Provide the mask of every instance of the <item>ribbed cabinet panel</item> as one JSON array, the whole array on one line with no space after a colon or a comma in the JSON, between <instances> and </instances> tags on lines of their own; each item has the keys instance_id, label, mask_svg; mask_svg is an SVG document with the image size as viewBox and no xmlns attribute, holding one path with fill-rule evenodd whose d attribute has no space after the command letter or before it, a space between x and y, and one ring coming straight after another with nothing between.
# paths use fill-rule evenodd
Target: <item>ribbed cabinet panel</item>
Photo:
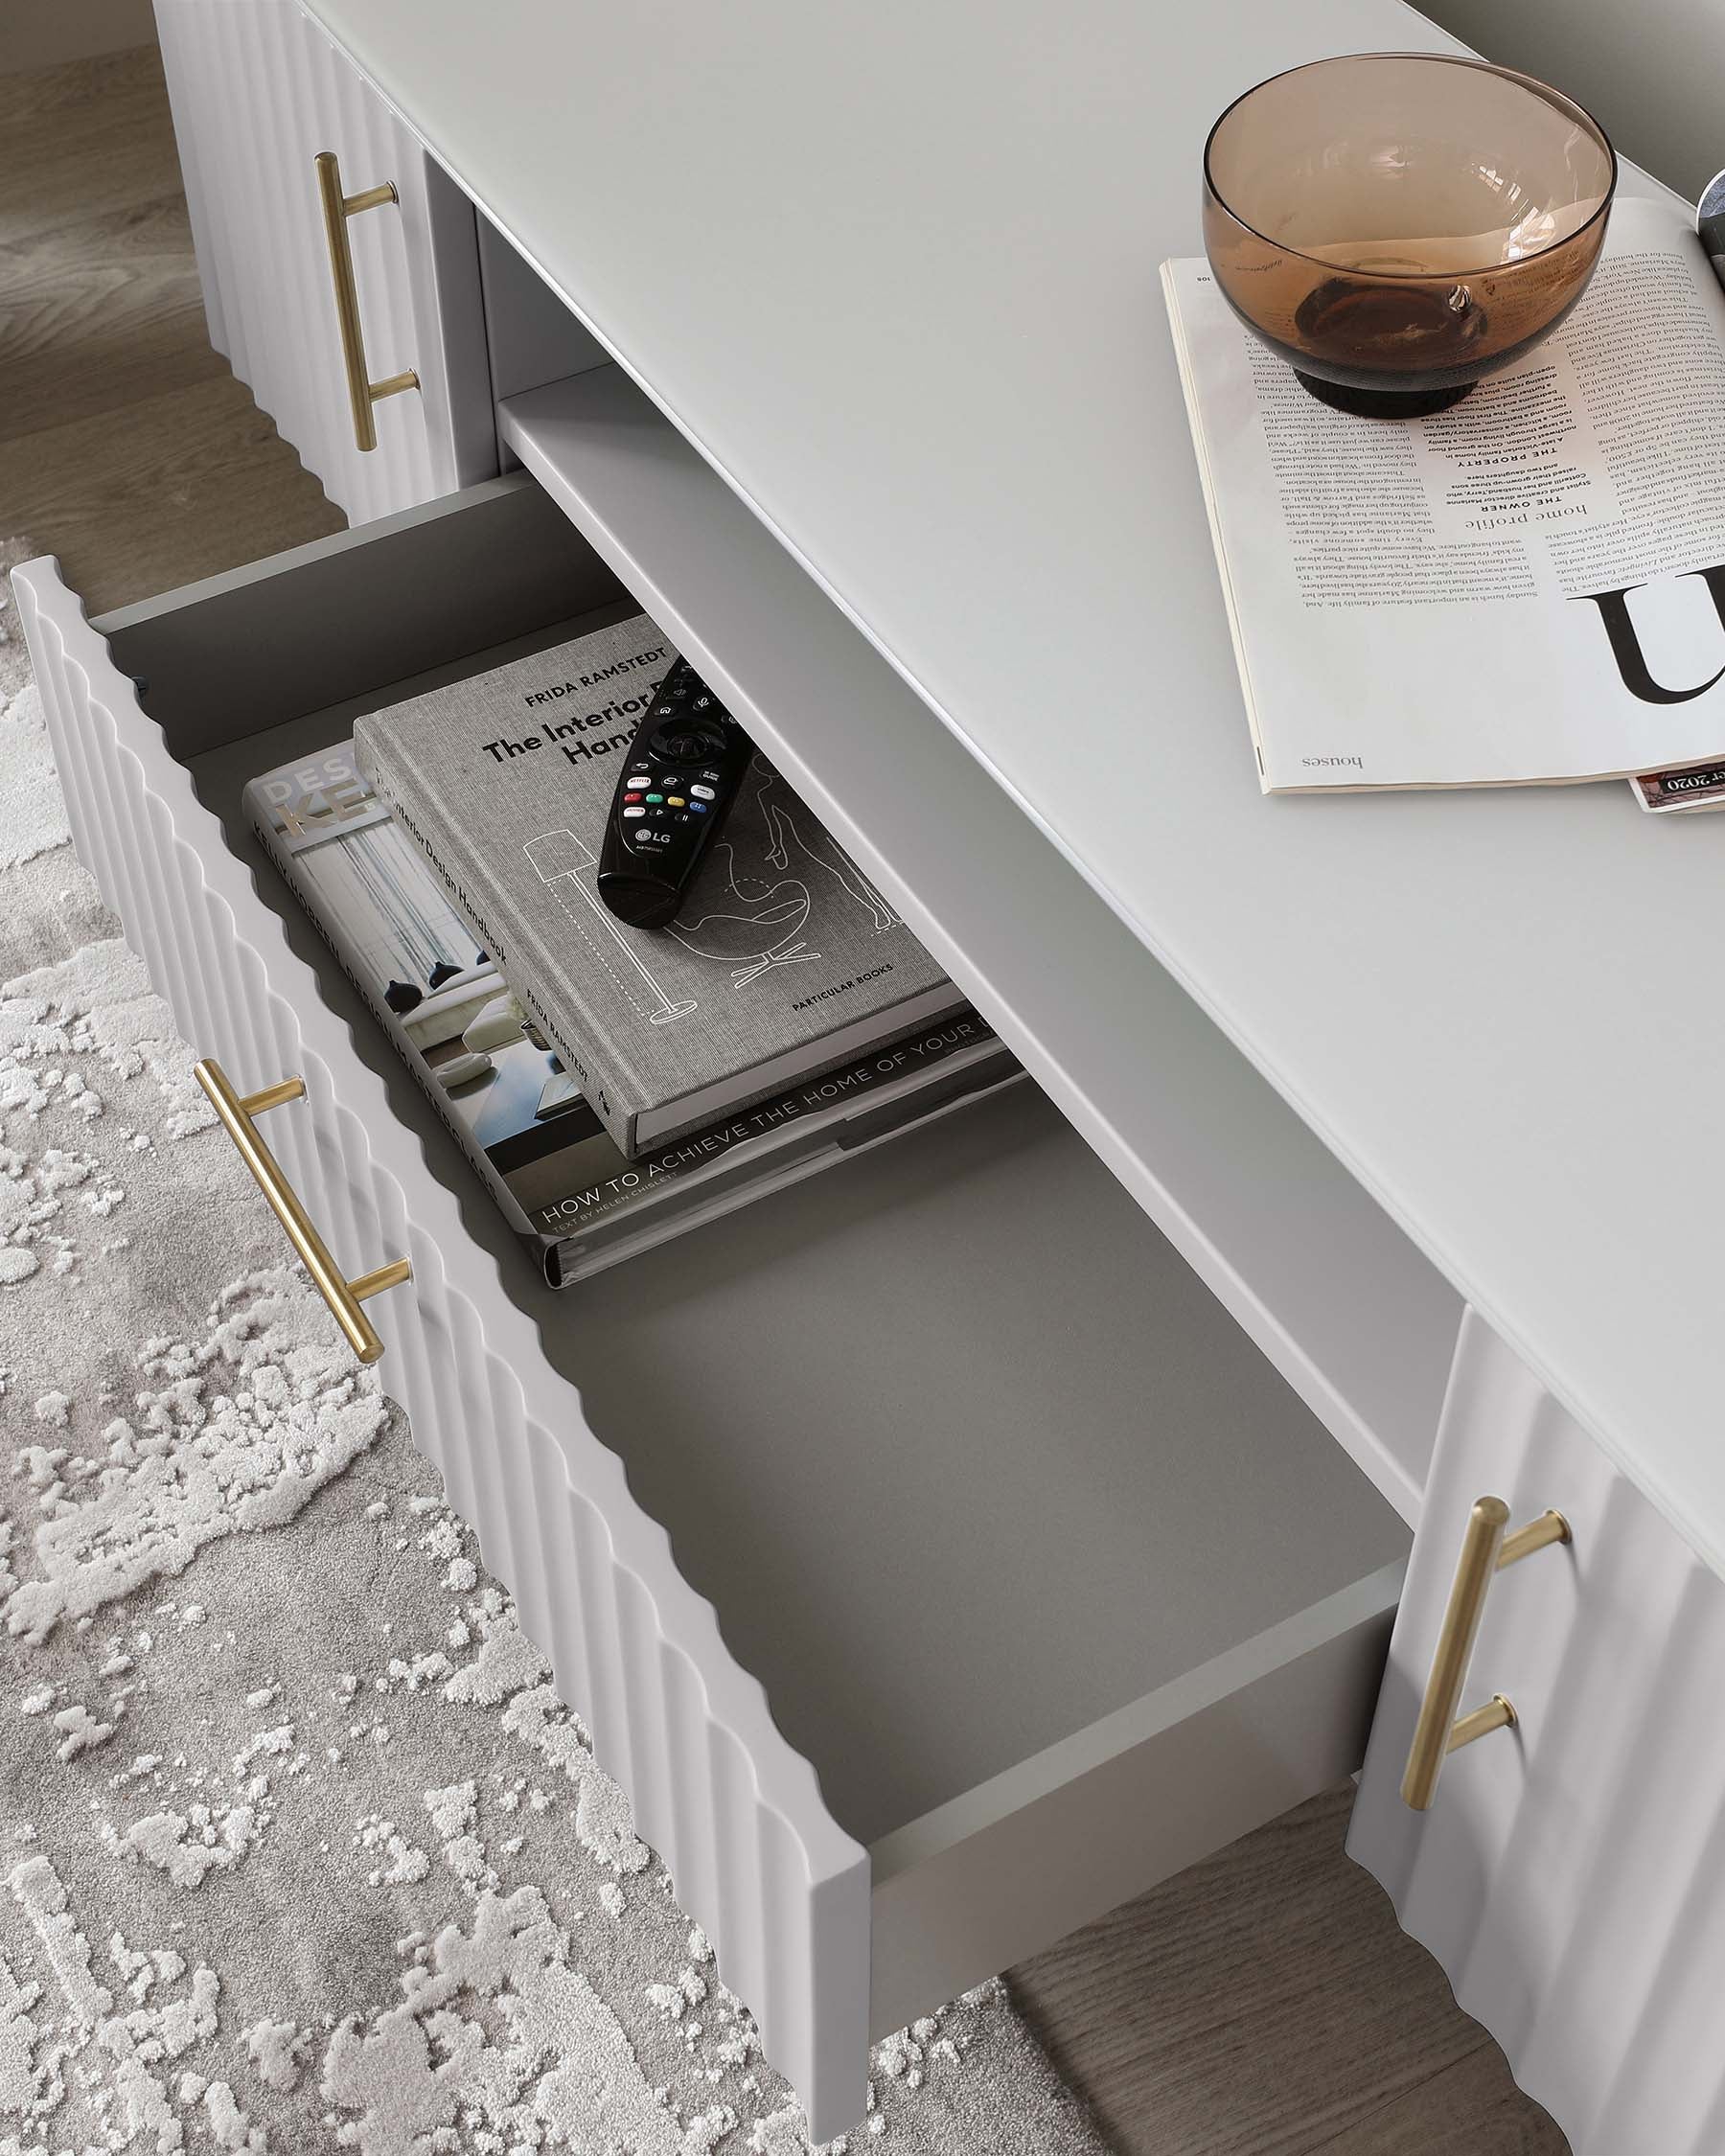
<instances>
[{"instance_id":1,"label":"ribbed cabinet panel","mask_svg":"<svg viewBox=\"0 0 1725 2156\"><path fill-rule=\"evenodd\" d=\"M419 142L293 0L156 0L156 11L211 338L349 520L359 523L458 489L496 470L473 212ZM393 180L400 203L361 214L348 224L371 379L413 368L422 386L376 404L377 448L360 452L354 434L313 160L325 149L337 153L347 194Z\"/></svg>"},{"instance_id":2,"label":"ribbed cabinet panel","mask_svg":"<svg viewBox=\"0 0 1725 2156\"><path fill-rule=\"evenodd\" d=\"M319 261L310 146L293 90L297 76L292 55L301 31L295 10L274 3L251 11L240 54L245 70L234 101L250 122L261 173L266 176L267 195L258 212L271 253L257 274L268 280L270 351L253 361L270 383L278 430L291 443L313 445L334 439L343 412L329 358L334 323L327 260Z\"/></svg>"},{"instance_id":3,"label":"ribbed cabinet panel","mask_svg":"<svg viewBox=\"0 0 1725 2156\"><path fill-rule=\"evenodd\" d=\"M77 847L193 1047L216 1055L243 1091L297 1071L308 1096L268 1115L268 1139L341 1262L353 1273L405 1253L414 1279L369 1305L387 1348L379 1371L479 1540L486 1562L517 1593L523 1623L550 1656L560 1692L587 1718L598 1758L629 1794L639 1828L671 1867L681 1902L711 1935L724 1979L757 2013L768 2056L804 2096L817 2139L855 2125L863 2111L869 1977L869 1859L826 1812L812 1767L778 1733L761 1686L728 1656L712 1609L678 1574L665 1533L630 1496L620 1461L586 1428L578 1395L547 1364L535 1328L505 1294L494 1263L464 1234L456 1203L428 1171L420 1149L266 906L50 560L13 574Z\"/></svg>"},{"instance_id":4,"label":"ribbed cabinet panel","mask_svg":"<svg viewBox=\"0 0 1725 2156\"><path fill-rule=\"evenodd\" d=\"M1719 2156L1725 2138L1725 1586L1474 1313L1465 1319L1347 1847L1388 1889L1404 1928L1443 1964L1460 2004L1499 2039L1520 2085L1551 2110L1578 2156ZM1398 1790L1469 1507L1487 1493L1506 1500L1514 1526L1553 1506L1571 1522L1574 1544L1539 1551L1492 1580L1463 1706L1506 1694L1518 1722L1448 1757L1431 1811L1409 1811Z\"/></svg>"},{"instance_id":5,"label":"ribbed cabinet panel","mask_svg":"<svg viewBox=\"0 0 1725 2156\"><path fill-rule=\"evenodd\" d=\"M236 374L254 388L267 411L280 401L281 377L271 366L272 345L258 312L267 295L277 176L258 162L240 106L241 52L256 10L180 0L187 9L186 41L196 60L201 96L194 125L213 149L209 206L218 235L217 275L222 292L227 356ZM264 6L280 4L280 0L261 0Z\"/></svg>"},{"instance_id":6,"label":"ribbed cabinet panel","mask_svg":"<svg viewBox=\"0 0 1725 2156\"><path fill-rule=\"evenodd\" d=\"M187 40L187 10L180 0L156 0L155 17L209 333L212 345L225 356L228 352L220 282L216 273L217 246L209 208L215 182L205 176L212 153L198 123L203 106L197 57Z\"/></svg>"}]
</instances>

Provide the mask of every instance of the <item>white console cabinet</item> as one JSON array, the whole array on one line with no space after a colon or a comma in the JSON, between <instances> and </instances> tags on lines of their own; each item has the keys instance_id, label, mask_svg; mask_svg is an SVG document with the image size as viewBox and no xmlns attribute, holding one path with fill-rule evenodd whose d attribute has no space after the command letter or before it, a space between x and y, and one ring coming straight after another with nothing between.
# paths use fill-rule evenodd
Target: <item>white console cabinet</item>
<instances>
[{"instance_id":1,"label":"white console cabinet","mask_svg":"<svg viewBox=\"0 0 1725 2156\"><path fill-rule=\"evenodd\" d=\"M192 1044L247 1090L304 1076L269 1139L350 1273L407 1256L412 1278L374 1301L387 1384L540 1641L822 2138L856 2124L876 2037L1366 1762L1350 1844L1584 2156L1716 2156L1725 2140L1717 2003L1725 1986L1725 1461L1715 1120L1725 1017L1709 996L1725 881L1716 823L1653 827L1619 789L1283 802L1258 797L1155 277L1161 257L1196 250L1199 153L1209 118L1252 80L1322 52L1447 40L1383 0L1220 0L1170 45L1159 11L1100 0L1065 11L696 6L581 11L520 0L157 0L212 333L356 529L91 623L48 561L15 579L79 846ZM553 641L626 593L656 615L1017 1051L1036 1083L559 1296L544 1288L244 828L243 780L346 733L357 712ZM346 223L368 379L414 371L358 448L315 164L332 150L348 197L396 189Z\"/></svg>"}]
</instances>

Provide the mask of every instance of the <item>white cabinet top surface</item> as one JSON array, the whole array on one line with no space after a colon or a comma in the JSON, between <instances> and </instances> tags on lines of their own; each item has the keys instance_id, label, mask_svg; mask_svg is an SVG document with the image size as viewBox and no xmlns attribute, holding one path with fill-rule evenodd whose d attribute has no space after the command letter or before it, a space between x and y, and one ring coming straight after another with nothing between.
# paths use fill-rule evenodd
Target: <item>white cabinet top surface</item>
<instances>
[{"instance_id":1,"label":"white cabinet top surface","mask_svg":"<svg viewBox=\"0 0 1725 2156\"><path fill-rule=\"evenodd\" d=\"M1725 1221L1725 1007L1716 980L1725 901L1725 820L1646 818L1622 788L1266 800L1259 793L1158 280L1162 258L1199 252L1200 149L1212 116L1252 81L1314 56L1453 43L1393 0L1211 0L1195 11L1131 0L879 1L856 10L788 0L658 0L586 9L545 0L311 0L314 11L454 174L1116 908L1716 1567L1725 1571L1725 1329L1717 1311Z\"/></svg>"}]
</instances>

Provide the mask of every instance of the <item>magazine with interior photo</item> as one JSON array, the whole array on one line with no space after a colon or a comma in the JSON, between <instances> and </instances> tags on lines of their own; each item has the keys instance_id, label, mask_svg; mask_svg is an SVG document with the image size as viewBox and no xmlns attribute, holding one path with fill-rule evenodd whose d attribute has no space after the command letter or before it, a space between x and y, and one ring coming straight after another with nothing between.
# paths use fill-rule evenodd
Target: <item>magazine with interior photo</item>
<instances>
[{"instance_id":1,"label":"magazine with interior photo","mask_svg":"<svg viewBox=\"0 0 1725 2156\"><path fill-rule=\"evenodd\" d=\"M622 1150L632 1156L715 1122L947 1014L964 999L888 902L771 766L755 753L668 927L638 929L609 910L595 883L619 769L676 653L649 617L639 615L362 717L355 722L356 757L481 940L492 951ZM703 773L690 766L691 794Z\"/></svg>"},{"instance_id":2,"label":"magazine with interior photo","mask_svg":"<svg viewBox=\"0 0 1725 2156\"><path fill-rule=\"evenodd\" d=\"M554 1287L573 1282L1019 1078L1023 1071L990 1028L968 1005L699 1131L634 1158L625 1158L422 859L356 767L351 741L256 776L244 790L247 814L260 840Z\"/></svg>"},{"instance_id":3,"label":"magazine with interior photo","mask_svg":"<svg viewBox=\"0 0 1725 2156\"><path fill-rule=\"evenodd\" d=\"M1641 807L1648 813L1664 814L1725 809L1725 759L1715 758L1700 765L1642 773L1631 779L1631 787Z\"/></svg>"},{"instance_id":4,"label":"magazine with interior photo","mask_svg":"<svg viewBox=\"0 0 1725 2156\"><path fill-rule=\"evenodd\" d=\"M1262 786L1268 791L1573 782L1694 767L1725 756L1725 300L1689 214L1668 199L1622 197L1615 204L1598 269L1576 310L1544 343L1445 412L1410 422L1356 418L1322 405L1233 316L1203 260L1164 264L1162 280Z\"/></svg>"}]
</instances>

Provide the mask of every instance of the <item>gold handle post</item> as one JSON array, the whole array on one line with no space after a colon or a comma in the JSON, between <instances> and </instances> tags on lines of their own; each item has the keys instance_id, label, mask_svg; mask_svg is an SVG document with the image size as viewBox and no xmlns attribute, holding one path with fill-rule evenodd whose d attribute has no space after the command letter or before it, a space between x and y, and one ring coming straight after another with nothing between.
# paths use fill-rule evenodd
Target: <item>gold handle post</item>
<instances>
[{"instance_id":1,"label":"gold handle post","mask_svg":"<svg viewBox=\"0 0 1725 2156\"><path fill-rule=\"evenodd\" d=\"M240 1095L215 1060L206 1058L194 1065L196 1077L361 1364L374 1365L383 1353L383 1343L359 1306L365 1299L411 1278L411 1261L400 1258L350 1281L339 1270L288 1179L256 1128L253 1117L306 1094L303 1080L296 1075L246 1096Z\"/></svg>"},{"instance_id":2,"label":"gold handle post","mask_svg":"<svg viewBox=\"0 0 1725 2156\"><path fill-rule=\"evenodd\" d=\"M336 311L356 447L361 451L374 451L378 444L372 406L380 400L420 386L418 375L412 368L374 383L369 378L352 253L347 227L349 218L400 199L393 182L385 182L350 196L343 194L338 158L334 151L322 151L314 159L334 284Z\"/></svg>"},{"instance_id":3,"label":"gold handle post","mask_svg":"<svg viewBox=\"0 0 1725 2156\"><path fill-rule=\"evenodd\" d=\"M1460 1712L1461 1696L1494 1573L1549 1546L1571 1541L1571 1528L1562 1514L1551 1509L1513 1533L1508 1532L1509 1508L1500 1498L1482 1497L1472 1508L1401 1785L1402 1798L1411 1808L1423 1812L1432 1806L1444 1759L1448 1754L1516 1721L1514 1706L1501 1694L1464 1715Z\"/></svg>"}]
</instances>

